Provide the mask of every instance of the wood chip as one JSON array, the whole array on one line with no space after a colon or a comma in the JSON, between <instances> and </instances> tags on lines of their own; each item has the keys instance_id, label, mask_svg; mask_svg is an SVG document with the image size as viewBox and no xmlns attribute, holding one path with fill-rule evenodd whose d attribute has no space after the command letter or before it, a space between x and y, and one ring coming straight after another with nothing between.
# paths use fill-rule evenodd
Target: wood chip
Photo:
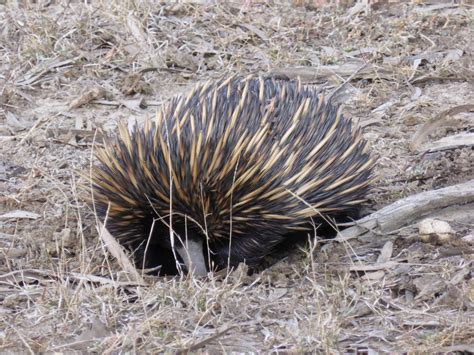
<instances>
[{"instance_id":1,"label":"wood chip","mask_svg":"<svg viewBox=\"0 0 474 355\"><path fill-rule=\"evenodd\" d=\"M73 100L69 105L69 109L74 109L80 107L89 103L95 100L100 99L105 97L106 93L105 89L101 87L95 87L86 91L79 97Z\"/></svg>"}]
</instances>

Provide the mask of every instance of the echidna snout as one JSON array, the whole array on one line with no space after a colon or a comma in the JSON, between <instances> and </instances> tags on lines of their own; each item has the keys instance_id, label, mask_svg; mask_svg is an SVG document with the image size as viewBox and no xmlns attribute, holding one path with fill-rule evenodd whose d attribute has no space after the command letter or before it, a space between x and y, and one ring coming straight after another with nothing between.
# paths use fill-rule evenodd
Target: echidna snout
<instances>
[{"instance_id":1,"label":"echidna snout","mask_svg":"<svg viewBox=\"0 0 474 355\"><path fill-rule=\"evenodd\" d=\"M187 272L191 273L195 276L202 276L206 275L208 271L206 265L204 257L204 244L202 238L188 238L183 246L181 242L177 248L176 246L176 251L184 262Z\"/></svg>"},{"instance_id":2,"label":"echidna snout","mask_svg":"<svg viewBox=\"0 0 474 355\"><path fill-rule=\"evenodd\" d=\"M360 130L353 125L351 120L343 116L339 107L319 96L316 90L296 82L251 76L231 78L196 86L189 94L175 98L142 127L129 130L125 124L119 125L119 135L96 153L100 163L94 169L92 178L95 204L100 217L108 215L107 228L120 242L131 250L137 266L148 268L161 267L160 274L177 274L177 260L196 274L204 274L209 269L219 269L245 262L250 266L257 265L281 243L292 241L294 234L310 234L316 225L334 218L351 216L366 199L374 164ZM183 244L171 243L170 228L183 240L187 241L187 253Z\"/></svg>"}]
</instances>

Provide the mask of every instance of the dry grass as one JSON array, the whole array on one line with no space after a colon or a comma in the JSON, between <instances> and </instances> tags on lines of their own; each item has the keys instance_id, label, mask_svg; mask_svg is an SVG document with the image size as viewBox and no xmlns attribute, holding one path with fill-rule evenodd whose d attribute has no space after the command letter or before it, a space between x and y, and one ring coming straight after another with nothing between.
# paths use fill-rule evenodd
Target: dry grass
<instances>
[{"instance_id":1,"label":"dry grass","mask_svg":"<svg viewBox=\"0 0 474 355\"><path fill-rule=\"evenodd\" d=\"M0 5L0 329L0 350L9 352L134 351L294 351L349 352L375 350L419 351L460 351L474 348L474 303L472 215L445 217L456 231L453 241L438 245L416 241L417 230L412 225L389 235L371 234L347 244L316 245L315 252L299 251L258 275L247 276L244 267L227 276L215 275L206 280L145 278L146 285L133 284L98 239L94 217L78 192L78 173L88 171L96 128L113 133L118 120L145 120L166 99L198 81L234 73L265 72L302 65L312 70L311 82L334 87L353 73L342 74L347 63L370 64L370 69L352 78L345 111L361 120L373 149L380 155L377 173L381 178L372 195L372 209L416 192L474 179L471 147L428 154L410 151L409 144L418 127L449 107L473 103L472 8L467 5L405 5L369 7L356 5L326 6L322 2L215 4L170 4L165 6L150 1L82 4L64 1L26 5L14 1ZM473 129L472 114L462 113L446 127L438 128L428 139ZM376 263L383 247L394 246L385 263ZM4 214L19 210L14 218ZM363 272L365 265L377 267Z\"/></svg>"}]
</instances>

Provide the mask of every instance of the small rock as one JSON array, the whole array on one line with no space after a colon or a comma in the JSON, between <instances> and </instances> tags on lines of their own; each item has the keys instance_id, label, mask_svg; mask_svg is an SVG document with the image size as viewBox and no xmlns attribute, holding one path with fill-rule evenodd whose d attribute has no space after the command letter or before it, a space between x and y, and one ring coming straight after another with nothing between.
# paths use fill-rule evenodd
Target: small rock
<instances>
[{"instance_id":1,"label":"small rock","mask_svg":"<svg viewBox=\"0 0 474 355\"><path fill-rule=\"evenodd\" d=\"M428 218L421 221L418 225L419 232L420 238L423 242L439 242L443 243L448 241L453 237L454 232L448 222Z\"/></svg>"}]
</instances>

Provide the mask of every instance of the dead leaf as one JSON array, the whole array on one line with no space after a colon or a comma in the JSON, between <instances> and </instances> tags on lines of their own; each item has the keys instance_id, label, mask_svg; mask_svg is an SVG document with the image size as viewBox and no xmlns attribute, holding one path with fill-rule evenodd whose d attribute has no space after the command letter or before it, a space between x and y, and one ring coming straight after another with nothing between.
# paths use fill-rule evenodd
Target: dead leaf
<instances>
[{"instance_id":1,"label":"dead leaf","mask_svg":"<svg viewBox=\"0 0 474 355\"><path fill-rule=\"evenodd\" d=\"M363 277L363 279L370 280L379 280L381 279L385 276L385 272L381 270L378 271L366 273Z\"/></svg>"},{"instance_id":2,"label":"dead leaf","mask_svg":"<svg viewBox=\"0 0 474 355\"><path fill-rule=\"evenodd\" d=\"M131 280L137 282L141 284L145 284L145 282L127 256L123 248L117 241L108 231L105 226L99 223L100 230L99 231L100 238L102 239L107 249L117 260L123 270L127 272Z\"/></svg>"},{"instance_id":3,"label":"dead leaf","mask_svg":"<svg viewBox=\"0 0 474 355\"><path fill-rule=\"evenodd\" d=\"M263 31L259 29L255 26L250 24L239 24L240 26L248 30L256 35L261 39L264 41L268 41L268 37Z\"/></svg>"},{"instance_id":4,"label":"dead leaf","mask_svg":"<svg viewBox=\"0 0 474 355\"><path fill-rule=\"evenodd\" d=\"M448 64L452 62L458 61L462 56L465 53L460 49L450 49L452 50L448 50L445 52L445 56L443 60L443 64Z\"/></svg>"},{"instance_id":5,"label":"dead leaf","mask_svg":"<svg viewBox=\"0 0 474 355\"><path fill-rule=\"evenodd\" d=\"M449 284L452 285L456 285L468 278L471 272L472 271L470 267L462 267L457 273L453 275L449 281ZM471 266L472 268L472 264L471 262Z\"/></svg>"},{"instance_id":6,"label":"dead leaf","mask_svg":"<svg viewBox=\"0 0 474 355\"><path fill-rule=\"evenodd\" d=\"M382 120L379 115L379 117L375 117L370 119L366 119L360 122L359 125L362 129L363 128L373 125L378 125L382 124Z\"/></svg>"},{"instance_id":7,"label":"dead leaf","mask_svg":"<svg viewBox=\"0 0 474 355\"><path fill-rule=\"evenodd\" d=\"M269 295L268 298L269 301L275 301L287 294L288 290L287 288L274 288Z\"/></svg>"},{"instance_id":8,"label":"dead leaf","mask_svg":"<svg viewBox=\"0 0 474 355\"><path fill-rule=\"evenodd\" d=\"M11 128L12 130L16 132L21 131L27 129L27 128L32 125L20 119L14 114L12 112L6 111L5 113L7 126Z\"/></svg>"},{"instance_id":9,"label":"dead leaf","mask_svg":"<svg viewBox=\"0 0 474 355\"><path fill-rule=\"evenodd\" d=\"M148 45L146 39L146 35L142 28L143 27L140 22L136 17L131 14L130 13L127 17L127 24L129 31L137 42L141 49L145 51L146 53L149 50Z\"/></svg>"},{"instance_id":10,"label":"dead leaf","mask_svg":"<svg viewBox=\"0 0 474 355\"><path fill-rule=\"evenodd\" d=\"M377 263L385 263L389 261L391 257L393 250L393 242L391 241L387 241L383 247L379 256L377 259Z\"/></svg>"},{"instance_id":11,"label":"dead leaf","mask_svg":"<svg viewBox=\"0 0 474 355\"><path fill-rule=\"evenodd\" d=\"M415 298L415 300L419 299L424 300L434 297L438 293L445 289L447 283L438 275L426 275L413 280L413 283L417 289L419 293Z\"/></svg>"},{"instance_id":12,"label":"dead leaf","mask_svg":"<svg viewBox=\"0 0 474 355\"><path fill-rule=\"evenodd\" d=\"M139 97L141 98L130 100L120 100L121 105L122 104L129 109L137 112L141 112L145 107L146 109L146 105L143 97Z\"/></svg>"}]
</instances>

